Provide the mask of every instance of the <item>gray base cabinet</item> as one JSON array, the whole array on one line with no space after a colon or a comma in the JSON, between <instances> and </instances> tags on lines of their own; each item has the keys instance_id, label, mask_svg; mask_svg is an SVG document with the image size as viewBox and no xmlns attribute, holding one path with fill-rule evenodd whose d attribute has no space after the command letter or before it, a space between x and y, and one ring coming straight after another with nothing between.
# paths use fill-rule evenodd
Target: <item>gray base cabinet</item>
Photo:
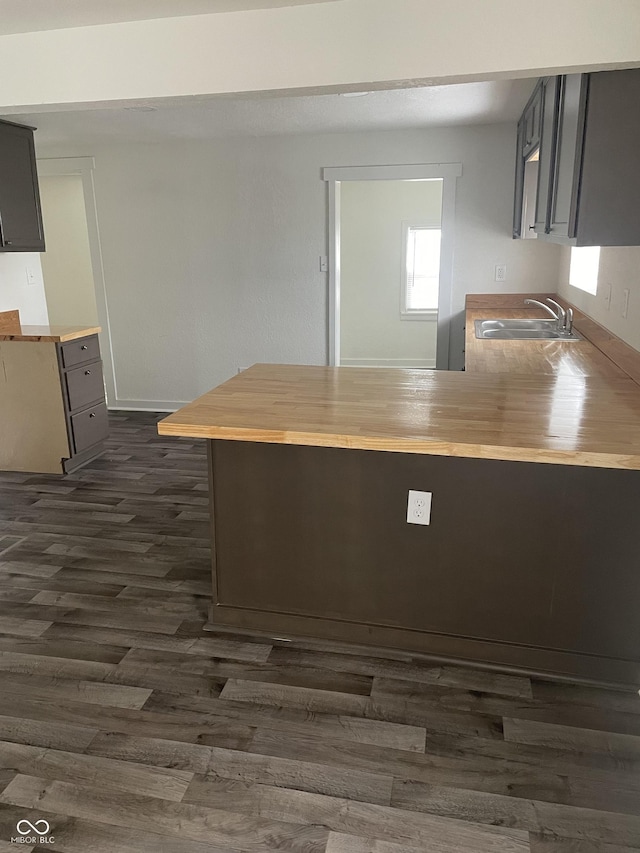
<instances>
[{"instance_id":1,"label":"gray base cabinet","mask_svg":"<svg viewBox=\"0 0 640 853\"><path fill-rule=\"evenodd\" d=\"M108 417L105 397L104 384L98 337L94 335L57 345L58 357L69 443L70 457L62 462L65 473L74 470L101 453L103 449L103 442L108 433Z\"/></svg>"}]
</instances>

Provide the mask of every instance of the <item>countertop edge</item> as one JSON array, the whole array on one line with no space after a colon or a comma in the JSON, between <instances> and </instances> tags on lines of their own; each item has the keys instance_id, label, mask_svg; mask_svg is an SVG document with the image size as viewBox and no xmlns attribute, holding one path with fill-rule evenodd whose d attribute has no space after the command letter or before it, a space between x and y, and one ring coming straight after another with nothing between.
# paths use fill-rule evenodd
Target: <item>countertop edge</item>
<instances>
[{"instance_id":1,"label":"countertop edge","mask_svg":"<svg viewBox=\"0 0 640 853\"><path fill-rule=\"evenodd\" d=\"M162 435L209 440L222 440L363 450L406 453L492 460L623 469L628 470L640 470L640 456L593 452L544 449L539 448L430 441L389 436L388 437L341 435L322 433L268 430L238 427L228 427L196 426L192 424L166 423L162 421L158 423L158 433Z\"/></svg>"},{"instance_id":2,"label":"countertop edge","mask_svg":"<svg viewBox=\"0 0 640 853\"><path fill-rule=\"evenodd\" d=\"M28 331L12 332L6 331L0 332L0 341L48 343L63 343L98 334L102 331L101 326L71 328L68 332L55 333L45 332L39 333L34 330L39 327L28 327L27 325L26 330L31 328L35 331Z\"/></svg>"}]
</instances>

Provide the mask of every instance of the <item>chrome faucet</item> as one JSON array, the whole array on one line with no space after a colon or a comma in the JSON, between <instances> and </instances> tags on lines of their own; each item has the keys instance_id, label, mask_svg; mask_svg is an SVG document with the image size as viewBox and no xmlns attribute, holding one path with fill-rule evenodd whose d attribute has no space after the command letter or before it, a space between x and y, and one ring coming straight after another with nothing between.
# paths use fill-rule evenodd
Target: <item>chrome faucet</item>
<instances>
[{"instance_id":1,"label":"chrome faucet","mask_svg":"<svg viewBox=\"0 0 640 853\"><path fill-rule=\"evenodd\" d=\"M535 305L545 310L552 317L556 320L557 328L560 333L568 335L572 333L573 321L573 310L570 308L566 310L557 302L547 296L546 301L549 305L535 299L526 298L523 304ZM558 311L554 311L551 305L555 306Z\"/></svg>"}]
</instances>

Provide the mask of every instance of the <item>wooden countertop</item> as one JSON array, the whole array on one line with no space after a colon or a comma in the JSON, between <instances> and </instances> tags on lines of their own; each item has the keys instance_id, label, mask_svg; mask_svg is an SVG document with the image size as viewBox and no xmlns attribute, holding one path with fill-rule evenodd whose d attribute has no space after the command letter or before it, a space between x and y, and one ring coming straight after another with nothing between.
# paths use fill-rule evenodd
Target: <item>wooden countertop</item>
<instances>
[{"instance_id":1,"label":"wooden countertop","mask_svg":"<svg viewBox=\"0 0 640 853\"><path fill-rule=\"evenodd\" d=\"M21 325L10 328L0 329L0 341L60 342L65 342L96 334L102 330L100 326L67 326L57 325L51 326Z\"/></svg>"},{"instance_id":2,"label":"wooden countertop","mask_svg":"<svg viewBox=\"0 0 640 853\"><path fill-rule=\"evenodd\" d=\"M629 377L560 373L548 376L537 372L514 374L257 364L158 423L159 434L203 438L334 447L640 470L640 388Z\"/></svg>"}]
</instances>

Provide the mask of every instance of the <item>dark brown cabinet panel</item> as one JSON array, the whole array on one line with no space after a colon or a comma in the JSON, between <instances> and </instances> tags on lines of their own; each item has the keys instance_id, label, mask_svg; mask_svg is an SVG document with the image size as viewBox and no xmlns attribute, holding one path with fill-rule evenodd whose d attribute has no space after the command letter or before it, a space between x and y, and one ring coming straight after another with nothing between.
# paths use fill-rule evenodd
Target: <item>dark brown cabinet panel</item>
<instances>
[{"instance_id":1,"label":"dark brown cabinet panel","mask_svg":"<svg viewBox=\"0 0 640 853\"><path fill-rule=\"evenodd\" d=\"M32 128L7 122L0 121L0 251L8 252L29 251L44 251L45 247L35 157L35 153Z\"/></svg>"},{"instance_id":2,"label":"dark brown cabinet panel","mask_svg":"<svg viewBox=\"0 0 640 853\"><path fill-rule=\"evenodd\" d=\"M214 601L211 623L296 634L448 655L577 676L636 684L640 659L640 627L636 603L640 595L640 574L637 570L640 535L634 521L640 511L640 488L636 471L312 447L261 444L237 441L211 441L209 454L214 531ZM416 487L434 492L430 526L406 524L407 491Z\"/></svg>"}]
</instances>

